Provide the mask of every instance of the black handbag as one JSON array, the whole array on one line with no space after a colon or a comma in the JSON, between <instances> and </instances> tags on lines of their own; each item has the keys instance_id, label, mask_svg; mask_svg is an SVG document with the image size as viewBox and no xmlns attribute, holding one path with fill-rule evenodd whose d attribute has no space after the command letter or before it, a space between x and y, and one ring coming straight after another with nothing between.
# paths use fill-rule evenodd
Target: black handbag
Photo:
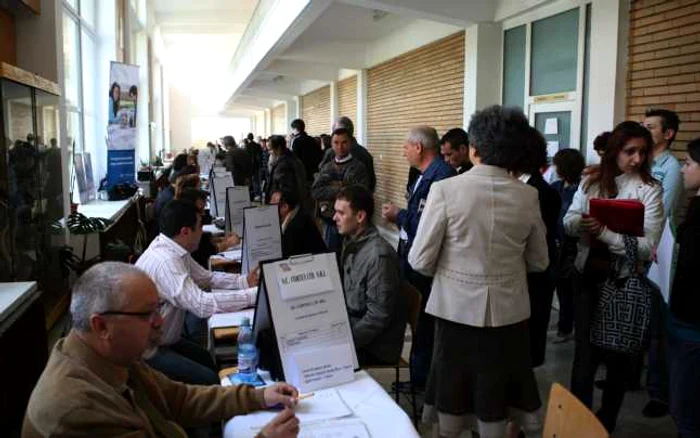
<instances>
[{"instance_id":1,"label":"black handbag","mask_svg":"<svg viewBox=\"0 0 700 438\"><path fill-rule=\"evenodd\" d=\"M604 282L600 291L591 327L590 338L592 344L604 349L627 354L637 354L644 351L648 343L652 304L652 287L645 276L638 273L637 264L638 243L636 237L624 235L624 240L626 256L617 258L614 269L611 269L610 274ZM621 276L625 271L630 274Z\"/></svg>"}]
</instances>

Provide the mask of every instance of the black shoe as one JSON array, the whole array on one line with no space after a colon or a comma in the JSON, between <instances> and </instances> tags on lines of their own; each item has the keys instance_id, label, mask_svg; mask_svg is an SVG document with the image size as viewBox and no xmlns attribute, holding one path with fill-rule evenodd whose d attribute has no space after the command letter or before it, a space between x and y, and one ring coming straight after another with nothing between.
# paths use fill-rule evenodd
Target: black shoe
<instances>
[{"instance_id":1,"label":"black shoe","mask_svg":"<svg viewBox=\"0 0 700 438\"><path fill-rule=\"evenodd\" d=\"M647 418L660 418L668 415L668 404L656 400L652 400L647 403L642 412L642 415Z\"/></svg>"}]
</instances>

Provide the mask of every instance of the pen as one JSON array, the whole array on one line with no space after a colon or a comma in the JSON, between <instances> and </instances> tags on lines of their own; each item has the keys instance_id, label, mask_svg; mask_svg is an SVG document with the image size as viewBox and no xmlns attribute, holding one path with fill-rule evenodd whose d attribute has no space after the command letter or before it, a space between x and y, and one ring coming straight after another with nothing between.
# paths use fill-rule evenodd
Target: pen
<instances>
[{"instance_id":1,"label":"pen","mask_svg":"<svg viewBox=\"0 0 700 438\"><path fill-rule=\"evenodd\" d=\"M312 392L308 393L299 395L298 400L299 401L309 398L313 396L314 396L314 392Z\"/></svg>"}]
</instances>

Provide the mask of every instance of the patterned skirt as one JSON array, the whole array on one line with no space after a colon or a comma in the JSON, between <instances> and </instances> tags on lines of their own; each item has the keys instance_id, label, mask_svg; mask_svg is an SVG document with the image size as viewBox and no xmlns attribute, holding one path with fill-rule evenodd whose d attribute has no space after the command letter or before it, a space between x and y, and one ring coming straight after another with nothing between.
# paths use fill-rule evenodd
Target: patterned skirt
<instances>
[{"instance_id":1,"label":"patterned skirt","mask_svg":"<svg viewBox=\"0 0 700 438\"><path fill-rule=\"evenodd\" d=\"M474 327L436 318L434 354L427 385L423 421L429 424L437 423L440 435L447 437L458 437L463 430L478 432L481 438L500 438L504 436L507 423L513 421L529 433L538 431L541 427L541 402L536 381L531 366L528 321L501 327Z\"/></svg>"}]
</instances>

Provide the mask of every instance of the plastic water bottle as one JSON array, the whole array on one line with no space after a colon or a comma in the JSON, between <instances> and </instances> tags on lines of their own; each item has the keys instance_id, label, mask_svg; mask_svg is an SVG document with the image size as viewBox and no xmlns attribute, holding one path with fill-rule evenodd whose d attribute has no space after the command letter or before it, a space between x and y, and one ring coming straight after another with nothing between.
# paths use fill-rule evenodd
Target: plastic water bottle
<instances>
[{"instance_id":1,"label":"plastic water bottle","mask_svg":"<svg viewBox=\"0 0 700 438\"><path fill-rule=\"evenodd\" d=\"M246 383L254 383L257 379L257 350L254 343L252 330L249 318L243 318L239 333L237 342L238 356L238 376L241 382Z\"/></svg>"}]
</instances>

